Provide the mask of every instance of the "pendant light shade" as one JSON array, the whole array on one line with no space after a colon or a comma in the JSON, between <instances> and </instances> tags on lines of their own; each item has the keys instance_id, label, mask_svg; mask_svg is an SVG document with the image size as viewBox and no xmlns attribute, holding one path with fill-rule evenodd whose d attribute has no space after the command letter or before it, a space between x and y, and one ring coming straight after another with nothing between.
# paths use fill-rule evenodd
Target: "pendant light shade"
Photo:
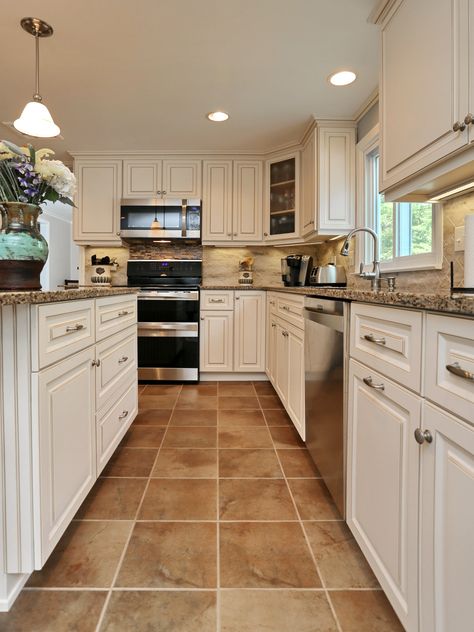
<instances>
[{"instance_id":1,"label":"pendant light shade","mask_svg":"<svg viewBox=\"0 0 474 632\"><path fill-rule=\"evenodd\" d=\"M53 33L53 29L50 25L38 18L22 18L21 25L24 30L35 37L36 63L35 82L36 88L33 100L27 103L22 112L20 117L14 121L14 127L20 132L28 136L39 138L50 138L59 136L60 132L60 128L55 124L48 109L42 102L42 98L39 92L39 39L42 37L50 37Z\"/></svg>"},{"instance_id":2,"label":"pendant light shade","mask_svg":"<svg viewBox=\"0 0 474 632\"><path fill-rule=\"evenodd\" d=\"M42 103L38 101L30 101L23 110L20 117L14 121L14 127L22 133L33 137L44 138L57 137L60 133L60 128L55 124L47 107Z\"/></svg>"}]
</instances>

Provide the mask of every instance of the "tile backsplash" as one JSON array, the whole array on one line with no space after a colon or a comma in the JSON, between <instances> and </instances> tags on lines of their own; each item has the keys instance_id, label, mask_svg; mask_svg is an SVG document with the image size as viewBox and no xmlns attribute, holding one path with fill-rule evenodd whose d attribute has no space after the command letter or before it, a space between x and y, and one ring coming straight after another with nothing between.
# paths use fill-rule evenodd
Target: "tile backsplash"
<instances>
[{"instance_id":1,"label":"tile backsplash","mask_svg":"<svg viewBox=\"0 0 474 632\"><path fill-rule=\"evenodd\" d=\"M187 246L182 244L156 245L144 242L131 244L120 248L101 248L87 247L85 255L86 265L85 281L89 284L92 271L90 260L92 255L115 257L119 264L117 271L113 273L113 285L126 285L126 263L128 259L182 258L203 260L203 283L208 284L234 285L238 283L238 264L240 259L250 256L254 258L254 285L272 285L281 284L280 259L288 254L297 253L312 255L315 265L334 262L347 268L348 285L352 287L367 287L368 282L361 279L354 273L354 239L349 257L342 257L339 253L343 240L336 240L310 246L294 246L286 247L264 246L251 246L238 248L202 246ZM443 210L443 258L442 269L397 273L397 289L416 292L446 292L450 287L449 267L450 261L455 261L455 285L463 285L464 252L454 252L454 227L463 226L465 215L474 213L474 194L468 194L445 203Z\"/></svg>"}]
</instances>

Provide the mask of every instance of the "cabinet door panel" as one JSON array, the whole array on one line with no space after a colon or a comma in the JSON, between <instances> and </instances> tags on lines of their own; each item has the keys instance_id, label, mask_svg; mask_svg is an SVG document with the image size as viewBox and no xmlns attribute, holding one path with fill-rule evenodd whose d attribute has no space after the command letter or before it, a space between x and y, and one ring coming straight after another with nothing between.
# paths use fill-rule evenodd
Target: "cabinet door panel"
<instances>
[{"instance_id":1,"label":"cabinet door panel","mask_svg":"<svg viewBox=\"0 0 474 632\"><path fill-rule=\"evenodd\" d=\"M468 131L453 132L453 123L462 120L467 112L467 93L469 82L467 41L468 43L468 26L467 5L465 0L403 0L396 4L382 28L381 108L382 124L382 190L394 185L466 144Z\"/></svg>"},{"instance_id":2,"label":"cabinet door panel","mask_svg":"<svg viewBox=\"0 0 474 632\"><path fill-rule=\"evenodd\" d=\"M200 370L206 372L210 371L225 372L233 372L233 332L234 328L233 323L234 319L232 310L228 312L218 311L206 311L201 313L200 350Z\"/></svg>"},{"instance_id":3,"label":"cabinet door panel","mask_svg":"<svg viewBox=\"0 0 474 632\"><path fill-rule=\"evenodd\" d=\"M260 241L262 238L262 163L259 161L234 161L233 188L233 239L239 241Z\"/></svg>"},{"instance_id":4,"label":"cabinet door panel","mask_svg":"<svg viewBox=\"0 0 474 632\"><path fill-rule=\"evenodd\" d=\"M203 240L214 241L227 241L232 240L232 161L205 161L204 166L203 189Z\"/></svg>"},{"instance_id":5,"label":"cabinet door panel","mask_svg":"<svg viewBox=\"0 0 474 632\"><path fill-rule=\"evenodd\" d=\"M35 561L37 569L41 568L68 525L96 479L95 434L95 396L93 367L94 349L89 348L39 373L38 382L39 413L38 426L39 453L38 472L39 489L36 498L38 505L35 509Z\"/></svg>"},{"instance_id":6,"label":"cabinet door panel","mask_svg":"<svg viewBox=\"0 0 474 632\"><path fill-rule=\"evenodd\" d=\"M413 435L415 429L419 426L421 413L421 399L372 370L351 360L350 365L349 388L347 515L347 522L392 605L408 631L417 630L417 612L418 590L417 586L418 514L418 483L419 449ZM373 389L363 381L370 377L375 385L383 385L384 390Z\"/></svg>"},{"instance_id":7,"label":"cabinet door panel","mask_svg":"<svg viewBox=\"0 0 474 632\"><path fill-rule=\"evenodd\" d=\"M201 188L202 166L200 160L163 160L163 187L168 197L189 198L201 198Z\"/></svg>"},{"instance_id":8,"label":"cabinet door panel","mask_svg":"<svg viewBox=\"0 0 474 632\"><path fill-rule=\"evenodd\" d=\"M235 321L234 344L234 367L236 372L258 372L264 370L265 354L265 291L235 291Z\"/></svg>"},{"instance_id":9,"label":"cabinet door panel","mask_svg":"<svg viewBox=\"0 0 474 632\"><path fill-rule=\"evenodd\" d=\"M162 160L149 161L143 160L125 160L123 167L123 197L137 198L138 197L155 197L162 188Z\"/></svg>"},{"instance_id":10,"label":"cabinet door panel","mask_svg":"<svg viewBox=\"0 0 474 632\"><path fill-rule=\"evenodd\" d=\"M288 333L288 385L287 410L298 432L303 440L305 440L305 421L304 398L304 344L303 331L300 335L290 329Z\"/></svg>"},{"instance_id":11,"label":"cabinet door panel","mask_svg":"<svg viewBox=\"0 0 474 632\"><path fill-rule=\"evenodd\" d=\"M281 323L277 321L276 326L276 338L275 371L275 388L282 402L286 407L288 396L288 338L287 331Z\"/></svg>"},{"instance_id":12,"label":"cabinet door panel","mask_svg":"<svg viewBox=\"0 0 474 632\"><path fill-rule=\"evenodd\" d=\"M471 630L474 617L474 604L472 596L472 588L474 584L474 548L473 544L474 522L474 428L462 422L432 405L424 403L423 427L431 433L433 440L431 444L424 443L421 448L422 475L421 512L421 632L448 632L456 630Z\"/></svg>"},{"instance_id":13,"label":"cabinet door panel","mask_svg":"<svg viewBox=\"0 0 474 632\"><path fill-rule=\"evenodd\" d=\"M302 192L301 215L300 225L301 227L301 235L304 236L311 233L317 229L316 220L317 216L316 201L316 168L315 145L315 136L313 132L302 152Z\"/></svg>"}]
</instances>

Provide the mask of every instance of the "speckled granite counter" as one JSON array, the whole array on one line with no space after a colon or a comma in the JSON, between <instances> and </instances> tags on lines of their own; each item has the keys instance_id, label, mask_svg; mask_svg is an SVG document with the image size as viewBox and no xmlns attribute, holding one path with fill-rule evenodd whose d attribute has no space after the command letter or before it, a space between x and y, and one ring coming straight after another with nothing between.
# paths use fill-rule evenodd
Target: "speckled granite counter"
<instances>
[{"instance_id":1,"label":"speckled granite counter","mask_svg":"<svg viewBox=\"0 0 474 632\"><path fill-rule=\"evenodd\" d=\"M119 287L110 287L106 288L100 287L86 287L88 288L70 289L63 289L55 291L0 292L0 306L18 304L36 304L94 298L137 293L133 288Z\"/></svg>"},{"instance_id":2,"label":"speckled granite counter","mask_svg":"<svg viewBox=\"0 0 474 632\"><path fill-rule=\"evenodd\" d=\"M369 290L363 290L347 288L286 287L280 286L255 286L229 285L225 286L203 285L201 289L208 290L258 290L277 291L302 295L310 295L329 298L333 298L391 306L450 313L470 316L474 317L474 295L452 297L448 294L413 293L400 291L391 292L381 291L376 293Z\"/></svg>"}]
</instances>

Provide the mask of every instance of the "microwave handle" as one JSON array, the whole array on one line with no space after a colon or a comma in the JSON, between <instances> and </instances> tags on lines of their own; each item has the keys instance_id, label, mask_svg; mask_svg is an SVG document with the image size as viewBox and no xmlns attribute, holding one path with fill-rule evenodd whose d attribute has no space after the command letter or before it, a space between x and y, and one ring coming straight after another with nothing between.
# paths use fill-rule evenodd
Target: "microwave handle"
<instances>
[{"instance_id":1,"label":"microwave handle","mask_svg":"<svg viewBox=\"0 0 474 632\"><path fill-rule=\"evenodd\" d=\"M187 233L187 199L182 199L181 214L182 236L182 237L186 237Z\"/></svg>"}]
</instances>

